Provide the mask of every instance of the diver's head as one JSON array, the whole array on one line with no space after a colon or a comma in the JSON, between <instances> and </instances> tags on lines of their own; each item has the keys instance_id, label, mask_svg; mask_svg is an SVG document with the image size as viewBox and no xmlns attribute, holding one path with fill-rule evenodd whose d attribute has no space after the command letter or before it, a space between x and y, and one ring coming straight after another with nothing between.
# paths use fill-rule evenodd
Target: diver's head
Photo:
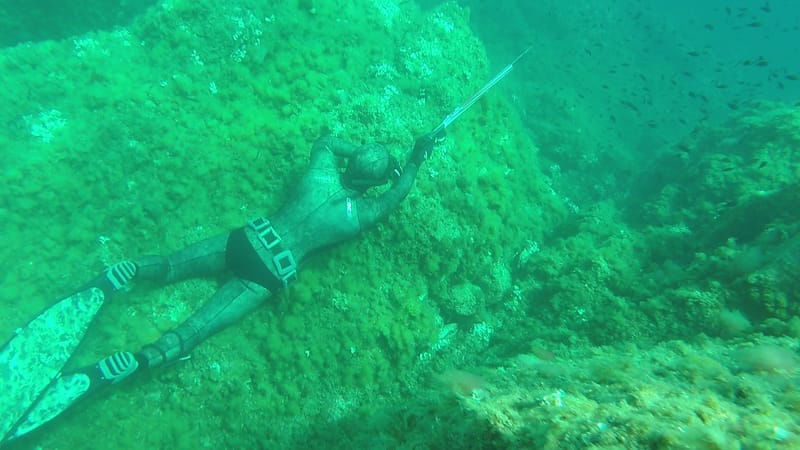
<instances>
[{"instance_id":1,"label":"diver's head","mask_svg":"<svg viewBox=\"0 0 800 450\"><path fill-rule=\"evenodd\" d=\"M342 176L342 182L345 187L361 192L363 192L372 187L383 185L389 180L391 173L395 166L394 159L383 146L376 144L369 144L360 148L348 161L347 166Z\"/></svg>"}]
</instances>

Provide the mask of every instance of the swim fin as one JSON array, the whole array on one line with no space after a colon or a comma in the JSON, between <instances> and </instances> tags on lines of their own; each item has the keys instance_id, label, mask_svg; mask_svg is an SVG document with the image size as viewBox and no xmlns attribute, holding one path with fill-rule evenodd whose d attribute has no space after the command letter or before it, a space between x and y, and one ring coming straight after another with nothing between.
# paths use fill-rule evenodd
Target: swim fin
<instances>
[{"instance_id":1,"label":"swim fin","mask_svg":"<svg viewBox=\"0 0 800 450\"><path fill-rule=\"evenodd\" d=\"M57 377L40 396L33 405L7 435L4 442L12 441L38 428L52 420L70 407L79 400L104 387L118 382L132 374L138 367L138 362L133 354L129 352L117 352L102 359L97 363Z\"/></svg>"},{"instance_id":2,"label":"swim fin","mask_svg":"<svg viewBox=\"0 0 800 450\"><path fill-rule=\"evenodd\" d=\"M3 389L0 393L0 444L6 442L14 430L25 421L29 413L34 410L46 389L62 389L69 380L58 378L63 368L83 338L88 327L105 301L103 291L97 288L89 288L58 301L22 328L17 329L15 334L0 350L0 385Z\"/></svg>"}]
</instances>

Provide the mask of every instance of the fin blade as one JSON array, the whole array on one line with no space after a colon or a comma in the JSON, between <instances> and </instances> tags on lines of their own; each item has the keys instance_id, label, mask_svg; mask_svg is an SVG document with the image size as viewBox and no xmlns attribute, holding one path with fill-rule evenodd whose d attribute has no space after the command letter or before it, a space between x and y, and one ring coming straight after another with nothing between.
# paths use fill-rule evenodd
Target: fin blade
<instances>
[{"instance_id":1,"label":"fin blade","mask_svg":"<svg viewBox=\"0 0 800 450\"><path fill-rule=\"evenodd\" d=\"M5 442L10 431L20 423L61 371L82 339L89 325L104 302L104 295L100 289L90 288L63 299L48 308L24 327L19 329L0 351L0 383L3 387L0 397L0 442Z\"/></svg>"}]
</instances>

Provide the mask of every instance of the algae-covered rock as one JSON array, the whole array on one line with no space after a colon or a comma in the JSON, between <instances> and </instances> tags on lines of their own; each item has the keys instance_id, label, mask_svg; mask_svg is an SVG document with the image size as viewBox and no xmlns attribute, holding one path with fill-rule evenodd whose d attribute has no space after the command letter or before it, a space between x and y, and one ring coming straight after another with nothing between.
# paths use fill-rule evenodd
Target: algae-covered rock
<instances>
[{"instance_id":1,"label":"algae-covered rock","mask_svg":"<svg viewBox=\"0 0 800 450\"><path fill-rule=\"evenodd\" d=\"M484 308L484 294L480 287L470 283L466 282L451 287L449 293L449 297L444 300L443 304L444 308L450 311L463 316L473 316Z\"/></svg>"}]
</instances>

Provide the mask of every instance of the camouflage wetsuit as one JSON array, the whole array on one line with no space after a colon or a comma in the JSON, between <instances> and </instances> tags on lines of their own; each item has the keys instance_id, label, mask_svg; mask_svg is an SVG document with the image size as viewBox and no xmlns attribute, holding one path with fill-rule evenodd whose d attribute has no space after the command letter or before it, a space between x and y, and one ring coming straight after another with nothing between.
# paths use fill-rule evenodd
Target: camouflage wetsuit
<instances>
[{"instance_id":1,"label":"camouflage wetsuit","mask_svg":"<svg viewBox=\"0 0 800 450\"><path fill-rule=\"evenodd\" d=\"M198 343L244 316L294 279L294 271L314 251L354 237L395 209L411 189L419 167L433 144L429 137L418 140L413 154L390 188L379 196L372 198L364 197L362 189L346 186L338 166L339 158L357 159L360 152L376 152L374 146L359 147L335 138L321 138L313 146L309 168L294 188L289 200L273 214L258 219L239 229L201 241L171 255L146 257L135 262L138 269L136 279L148 280L162 285L193 277L207 276L230 270L234 276L223 285L208 302L183 323L137 353L135 358L145 367L154 367L173 360L191 351ZM372 171L386 173L390 158L384 149L385 157L372 159L379 166Z\"/></svg>"}]
</instances>

